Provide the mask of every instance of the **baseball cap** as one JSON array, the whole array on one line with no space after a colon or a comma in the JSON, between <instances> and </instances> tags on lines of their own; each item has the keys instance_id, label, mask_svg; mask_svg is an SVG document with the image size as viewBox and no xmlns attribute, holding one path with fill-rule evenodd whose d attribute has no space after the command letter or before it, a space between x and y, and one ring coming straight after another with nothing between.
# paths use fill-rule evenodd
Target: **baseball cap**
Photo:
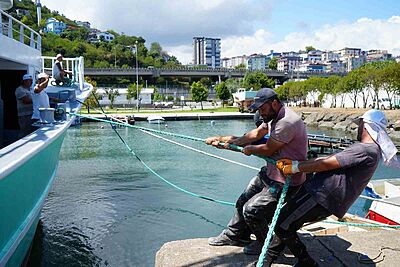
<instances>
[{"instance_id":1,"label":"baseball cap","mask_svg":"<svg viewBox=\"0 0 400 267\"><path fill-rule=\"evenodd\" d=\"M360 120L362 119L367 122L374 123L375 123L384 128L386 128L388 124L388 122L385 115L382 111L374 109L372 109L367 111L364 114L358 118L353 120L354 123L359 124Z\"/></svg>"},{"instance_id":2,"label":"baseball cap","mask_svg":"<svg viewBox=\"0 0 400 267\"><path fill-rule=\"evenodd\" d=\"M277 95L275 91L269 88L263 88L259 90L254 98L254 103L248 108L252 110L257 110L265 103L272 100L277 99Z\"/></svg>"},{"instance_id":3,"label":"baseball cap","mask_svg":"<svg viewBox=\"0 0 400 267\"><path fill-rule=\"evenodd\" d=\"M57 54L56 57L57 60L59 57L63 57L62 54Z\"/></svg>"},{"instance_id":4,"label":"baseball cap","mask_svg":"<svg viewBox=\"0 0 400 267\"><path fill-rule=\"evenodd\" d=\"M47 74L45 73L41 73L40 74L39 73L37 77L38 79L45 78L47 77Z\"/></svg>"},{"instance_id":5,"label":"baseball cap","mask_svg":"<svg viewBox=\"0 0 400 267\"><path fill-rule=\"evenodd\" d=\"M26 80L32 80L32 75L28 74L27 74L23 75L22 81L23 79L23 81Z\"/></svg>"}]
</instances>

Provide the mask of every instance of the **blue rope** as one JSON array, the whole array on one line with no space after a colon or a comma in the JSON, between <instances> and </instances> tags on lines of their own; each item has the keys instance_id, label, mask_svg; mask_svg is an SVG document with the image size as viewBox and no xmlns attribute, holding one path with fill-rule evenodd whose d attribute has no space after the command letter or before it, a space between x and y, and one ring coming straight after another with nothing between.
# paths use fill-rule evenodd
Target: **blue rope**
<instances>
[{"instance_id":1,"label":"blue rope","mask_svg":"<svg viewBox=\"0 0 400 267\"><path fill-rule=\"evenodd\" d=\"M275 226L279 217L280 212L284 203L284 201L286 194L288 190L291 179L291 178L290 174L286 177L286 181L285 183L280 197L273 217L271 223L270 223L268 232L260 255L257 263L257 267L262 267L265 259L266 254L274 232Z\"/></svg>"}]
</instances>

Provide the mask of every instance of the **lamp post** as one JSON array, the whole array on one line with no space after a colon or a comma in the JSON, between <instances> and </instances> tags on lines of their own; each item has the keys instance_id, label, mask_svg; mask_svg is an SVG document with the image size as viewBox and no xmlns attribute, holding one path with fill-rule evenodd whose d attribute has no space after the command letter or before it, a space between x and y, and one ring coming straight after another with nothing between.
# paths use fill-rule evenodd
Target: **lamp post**
<instances>
[{"instance_id":1,"label":"lamp post","mask_svg":"<svg viewBox=\"0 0 400 267\"><path fill-rule=\"evenodd\" d=\"M135 44L135 49L136 57L135 55L136 61L136 83L137 99L137 112L139 112L139 99L138 82L138 41L136 41Z\"/></svg>"}]
</instances>

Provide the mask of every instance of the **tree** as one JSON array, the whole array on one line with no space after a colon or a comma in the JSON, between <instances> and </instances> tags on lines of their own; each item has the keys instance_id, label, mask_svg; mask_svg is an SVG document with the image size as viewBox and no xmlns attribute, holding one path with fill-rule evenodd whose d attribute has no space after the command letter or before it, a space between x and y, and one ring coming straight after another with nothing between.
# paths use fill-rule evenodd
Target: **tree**
<instances>
[{"instance_id":1,"label":"tree","mask_svg":"<svg viewBox=\"0 0 400 267\"><path fill-rule=\"evenodd\" d=\"M201 104L201 108L203 111L203 108L202 101L206 101L209 94L209 91L207 87L205 86L200 82L193 82L191 86L191 92L193 101L202 103Z\"/></svg>"},{"instance_id":2,"label":"tree","mask_svg":"<svg viewBox=\"0 0 400 267\"><path fill-rule=\"evenodd\" d=\"M256 91L260 90L259 89L267 87L268 88L274 88L275 84L275 83L272 79L268 78L266 74L260 71L255 71L257 72L249 72L245 75L242 86L246 88L247 89L252 89Z\"/></svg>"},{"instance_id":3,"label":"tree","mask_svg":"<svg viewBox=\"0 0 400 267\"><path fill-rule=\"evenodd\" d=\"M84 102L87 108L88 113L90 113L90 108L93 107L98 107L98 104L97 99L98 101L101 97L102 96L98 93L97 92L97 82L93 80L88 77L85 77L86 81L86 82L90 83L93 87L93 88L92 92Z\"/></svg>"},{"instance_id":4,"label":"tree","mask_svg":"<svg viewBox=\"0 0 400 267\"><path fill-rule=\"evenodd\" d=\"M273 57L269 62L268 64L268 68L272 70L277 70L278 59L277 57Z\"/></svg>"},{"instance_id":5,"label":"tree","mask_svg":"<svg viewBox=\"0 0 400 267\"><path fill-rule=\"evenodd\" d=\"M129 104L132 98L136 100L137 100L137 96L141 92L142 86L143 85L139 84L138 89L139 91L137 95L137 93L136 87L136 83L132 83L128 85L127 89L127 93L126 97L129 102Z\"/></svg>"},{"instance_id":6,"label":"tree","mask_svg":"<svg viewBox=\"0 0 400 267\"><path fill-rule=\"evenodd\" d=\"M239 87L240 89L240 80L236 78L228 78L225 82L225 83L227 87L231 93L235 93L238 89Z\"/></svg>"},{"instance_id":7,"label":"tree","mask_svg":"<svg viewBox=\"0 0 400 267\"><path fill-rule=\"evenodd\" d=\"M348 75L343 78L344 85L343 83L344 92L350 93L352 96L350 98L353 103L353 107L356 108L357 106L357 102L359 94L364 90L365 84L363 79L355 72L350 72Z\"/></svg>"},{"instance_id":8,"label":"tree","mask_svg":"<svg viewBox=\"0 0 400 267\"><path fill-rule=\"evenodd\" d=\"M337 90L341 87L336 86L341 78L339 76L333 75L325 79L322 85L321 95L321 99L320 100L327 94L330 94L332 97L331 109L333 107L337 108L336 107L337 99L337 95L341 93L340 90Z\"/></svg>"},{"instance_id":9,"label":"tree","mask_svg":"<svg viewBox=\"0 0 400 267\"><path fill-rule=\"evenodd\" d=\"M246 69L246 64L242 63L236 66L235 65L235 69Z\"/></svg>"},{"instance_id":10,"label":"tree","mask_svg":"<svg viewBox=\"0 0 400 267\"><path fill-rule=\"evenodd\" d=\"M305 52L308 53L308 52L316 50L313 46L306 46L305 48Z\"/></svg>"},{"instance_id":11,"label":"tree","mask_svg":"<svg viewBox=\"0 0 400 267\"><path fill-rule=\"evenodd\" d=\"M162 54L162 49L161 45L157 42L152 42L150 48L149 55L153 56L154 57L160 57Z\"/></svg>"},{"instance_id":12,"label":"tree","mask_svg":"<svg viewBox=\"0 0 400 267\"><path fill-rule=\"evenodd\" d=\"M399 94L400 90L400 63L392 61L388 63L388 64L385 68L381 70L382 78L382 87L383 89L386 93L389 100L390 109L393 109L393 100L396 93Z\"/></svg>"},{"instance_id":13,"label":"tree","mask_svg":"<svg viewBox=\"0 0 400 267\"><path fill-rule=\"evenodd\" d=\"M110 89L105 89L105 94L106 92L107 97L110 101L110 108L113 109L113 105L115 101L115 99L118 95L119 97L119 93L118 89L114 88L108 88Z\"/></svg>"},{"instance_id":14,"label":"tree","mask_svg":"<svg viewBox=\"0 0 400 267\"><path fill-rule=\"evenodd\" d=\"M212 86L213 82L209 77L203 77L200 79L200 83L207 87L208 87Z\"/></svg>"},{"instance_id":15,"label":"tree","mask_svg":"<svg viewBox=\"0 0 400 267\"><path fill-rule=\"evenodd\" d=\"M225 102L230 99L231 95L231 93L227 86L226 85L224 81L220 82L215 88L215 90L219 99L221 99L223 102L223 107L225 103Z\"/></svg>"}]
</instances>

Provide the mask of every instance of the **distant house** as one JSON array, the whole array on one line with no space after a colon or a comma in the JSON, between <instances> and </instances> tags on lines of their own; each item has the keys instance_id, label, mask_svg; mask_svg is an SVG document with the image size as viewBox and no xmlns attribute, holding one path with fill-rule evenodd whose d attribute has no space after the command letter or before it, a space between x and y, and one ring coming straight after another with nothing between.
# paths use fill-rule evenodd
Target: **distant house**
<instances>
[{"instance_id":1,"label":"distant house","mask_svg":"<svg viewBox=\"0 0 400 267\"><path fill-rule=\"evenodd\" d=\"M50 18L46 20L46 24L45 29L46 32L52 32L59 35L60 34L64 31L67 27L66 23L65 23L54 18Z\"/></svg>"},{"instance_id":2,"label":"distant house","mask_svg":"<svg viewBox=\"0 0 400 267\"><path fill-rule=\"evenodd\" d=\"M75 21L78 26L80 26L84 27L88 29L90 29L91 24L89 23L91 22L83 21Z\"/></svg>"},{"instance_id":3,"label":"distant house","mask_svg":"<svg viewBox=\"0 0 400 267\"><path fill-rule=\"evenodd\" d=\"M17 16L21 17L24 16L29 16L30 14L30 10L22 9L16 9Z\"/></svg>"},{"instance_id":4,"label":"distant house","mask_svg":"<svg viewBox=\"0 0 400 267\"><path fill-rule=\"evenodd\" d=\"M89 35L88 41L91 42L96 42L103 41L108 42L112 41L115 37L114 35L108 32L103 32L93 29L92 28L92 32Z\"/></svg>"}]
</instances>

